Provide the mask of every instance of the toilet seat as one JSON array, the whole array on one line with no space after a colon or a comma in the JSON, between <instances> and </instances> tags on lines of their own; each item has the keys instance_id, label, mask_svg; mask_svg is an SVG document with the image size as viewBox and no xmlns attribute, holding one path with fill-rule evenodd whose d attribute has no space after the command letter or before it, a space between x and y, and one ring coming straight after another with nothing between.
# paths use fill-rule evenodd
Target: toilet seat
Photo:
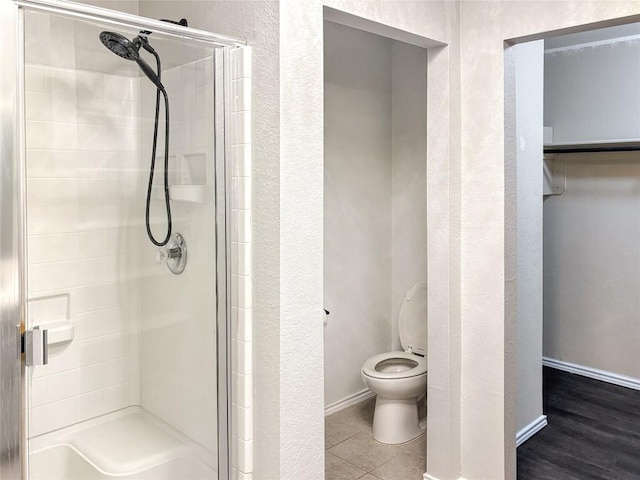
<instances>
[{"instance_id":1,"label":"toilet seat","mask_svg":"<svg viewBox=\"0 0 640 480\"><path fill-rule=\"evenodd\" d=\"M370 391L376 394L376 400L372 431L374 439L384 444L398 444L408 442L423 433L426 428L426 422L420 420L418 414L418 401L425 397L427 388L427 349L428 345L427 302L427 282L417 282L406 294L399 313L398 326L403 351L393 351L375 355L365 361L361 369L361 376L364 383Z\"/></svg>"},{"instance_id":2,"label":"toilet seat","mask_svg":"<svg viewBox=\"0 0 640 480\"><path fill-rule=\"evenodd\" d=\"M385 379L390 379L407 378L422 375L427 373L427 358L418 355L400 351L394 351L376 355L368 359L364 364L362 368L362 373L372 378ZM385 366L384 362L389 362ZM388 371L380 371L384 369Z\"/></svg>"},{"instance_id":3,"label":"toilet seat","mask_svg":"<svg viewBox=\"0 0 640 480\"><path fill-rule=\"evenodd\" d=\"M428 325L427 320L427 286L426 282L418 282L406 293L405 298L400 309L398 326L401 345L404 350L426 356L427 352Z\"/></svg>"}]
</instances>

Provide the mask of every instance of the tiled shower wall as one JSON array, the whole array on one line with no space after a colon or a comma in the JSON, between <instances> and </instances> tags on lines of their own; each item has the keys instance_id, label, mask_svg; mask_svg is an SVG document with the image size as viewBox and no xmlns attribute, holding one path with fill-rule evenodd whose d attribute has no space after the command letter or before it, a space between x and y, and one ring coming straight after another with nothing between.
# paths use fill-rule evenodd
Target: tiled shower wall
<instances>
[{"instance_id":1,"label":"tiled shower wall","mask_svg":"<svg viewBox=\"0 0 640 480\"><path fill-rule=\"evenodd\" d=\"M189 251L189 265L183 276L175 276L153 261L155 253L144 232L142 195L146 189L150 119L138 115L146 77L105 74L67 66L60 68L32 61L26 68L26 79L29 298L41 303L53 302L61 310L54 315L39 316L52 309L32 303L30 324L67 317L76 326L74 341L50 347L50 365L32 368L29 433L31 437L131 405L142 404L208 448L216 449L216 407L215 300L215 229L213 207L213 144L213 117L202 109L212 98L213 86L205 81L214 63L207 59L165 72L163 78L169 90L182 92L172 113L172 183L203 188L202 202L172 202L175 230L186 235ZM243 48L232 53L238 67L233 76L232 149L232 263L232 361L234 478L251 478L253 466L252 443L252 414L251 205L250 48ZM155 209L152 221L162 235L162 209Z\"/></svg>"},{"instance_id":2,"label":"tiled shower wall","mask_svg":"<svg viewBox=\"0 0 640 480\"><path fill-rule=\"evenodd\" d=\"M29 369L33 377L31 393L29 435L34 436L139 402L139 274L137 249L140 226L134 222L139 216L132 207L138 186L138 132L137 128L138 98L138 78L32 64L26 67L26 133L29 321L32 325L48 320L71 319L75 325L74 342L50 346L49 365Z\"/></svg>"},{"instance_id":3,"label":"tiled shower wall","mask_svg":"<svg viewBox=\"0 0 640 480\"><path fill-rule=\"evenodd\" d=\"M156 265L153 260L153 250L146 238L142 239L141 260L145 281L142 285L142 326L141 341L142 363L142 405L212 451L216 445L216 359L214 346L216 341L215 296L216 251L214 218L212 214L214 174L213 116L202 108L213 99L213 58L208 58L164 71L162 77L169 91L181 91L180 97L173 101L171 126L170 161L174 167L170 173L171 183L181 185L185 192L202 189L201 201L172 201L174 231L184 234L189 254L188 267L180 277L173 276L163 265ZM231 149L232 159L231 221L232 321L232 384L233 394L232 417L233 478L251 479L252 466L252 400L253 394L251 342L252 331L251 264L251 49L243 48L232 52L232 64L237 65L232 76ZM151 112L156 97L141 78L141 112ZM163 209L161 199L155 198L153 205L156 215L151 218L162 233ZM142 118L141 138L150 137L152 129L151 118ZM148 147L141 139L143 163L150 154Z\"/></svg>"},{"instance_id":4,"label":"tiled shower wall","mask_svg":"<svg viewBox=\"0 0 640 480\"><path fill-rule=\"evenodd\" d=\"M183 235L187 248L187 267L181 275L173 275L165 265L155 263L155 248L145 234L141 241L140 249L144 280L141 287L141 350L142 406L210 450L215 452L217 444L217 387L216 286L217 260L215 234L214 141L213 107L214 61L212 56L162 71L162 80L169 94L171 118L169 152L173 232ZM155 99L155 89L146 77L140 77L141 115L141 163L146 164L150 161ZM151 224L157 238L164 238L166 227L161 174L155 177L157 195L153 195ZM156 162L159 170L163 161L164 143L164 121L160 131ZM146 192L146 175L140 186ZM177 193L175 185L179 185L182 196ZM164 118L163 108L159 118Z\"/></svg>"},{"instance_id":5,"label":"tiled shower wall","mask_svg":"<svg viewBox=\"0 0 640 480\"><path fill-rule=\"evenodd\" d=\"M232 164L232 189L231 196L232 216L231 220L232 252L231 270L232 274L232 391L233 395L232 416L232 479L251 480L253 469L253 410L252 303L252 247L251 214L252 197L251 174L251 106L251 47L243 47L232 51L232 90L231 115L232 129L231 142Z\"/></svg>"}]
</instances>

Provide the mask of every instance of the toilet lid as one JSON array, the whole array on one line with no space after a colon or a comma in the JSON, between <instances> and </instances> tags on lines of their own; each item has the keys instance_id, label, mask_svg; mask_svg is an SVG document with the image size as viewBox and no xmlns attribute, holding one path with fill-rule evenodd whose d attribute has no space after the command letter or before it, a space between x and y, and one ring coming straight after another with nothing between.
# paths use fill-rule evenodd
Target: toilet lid
<instances>
[{"instance_id":1,"label":"toilet lid","mask_svg":"<svg viewBox=\"0 0 640 480\"><path fill-rule=\"evenodd\" d=\"M427 356L427 337L428 333L427 316L427 287L426 282L418 282L407 292L400 311L399 318L399 335L402 346L406 351L411 350L409 351Z\"/></svg>"}]
</instances>

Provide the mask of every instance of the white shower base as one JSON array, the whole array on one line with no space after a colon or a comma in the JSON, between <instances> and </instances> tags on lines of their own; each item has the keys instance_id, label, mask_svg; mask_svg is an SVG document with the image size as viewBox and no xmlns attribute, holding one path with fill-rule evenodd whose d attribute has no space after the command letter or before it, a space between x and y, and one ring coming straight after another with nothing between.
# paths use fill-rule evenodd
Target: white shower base
<instances>
[{"instance_id":1,"label":"white shower base","mask_svg":"<svg viewBox=\"0 0 640 480\"><path fill-rule=\"evenodd\" d=\"M216 480L216 456L153 415L139 407L130 407L67 428L40 436L30 441L29 467L31 480L102 480L113 479L184 480Z\"/></svg>"}]
</instances>

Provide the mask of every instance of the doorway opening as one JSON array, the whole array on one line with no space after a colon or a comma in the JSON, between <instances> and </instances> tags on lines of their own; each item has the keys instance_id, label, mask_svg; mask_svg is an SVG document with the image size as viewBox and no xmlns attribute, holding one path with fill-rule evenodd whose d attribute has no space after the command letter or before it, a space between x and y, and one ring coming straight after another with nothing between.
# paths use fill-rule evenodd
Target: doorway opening
<instances>
[{"instance_id":1,"label":"doorway opening","mask_svg":"<svg viewBox=\"0 0 640 480\"><path fill-rule=\"evenodd\" d=\"M511 147L517 163L518 379L517 412L518 476L523 479L538 479L541 471L558 479L567 473L620 478L638 473L640 466L634 453L628 449L640 420L634 413L640 403L640 251L640 33L640 23L571 34L518 45L509 49L515 78L515 142Z\"/></svg>"},{"instance_id":2,"label":"doorway opening","mask_svg":"<svg viewBox=\"0 0 640 480\"><path fill-rule=\"evenodd\" d=\"M354 478L421 479L426 469L426 451L427 319L426 312L427 236L426 176L427 146L427 49L329 21L324 22L325 133L324 188L325 415L326 478ZM380 389L401 390L409 381L413 383L402 399L384 399Z\"/></svg>"}]
</instances>

